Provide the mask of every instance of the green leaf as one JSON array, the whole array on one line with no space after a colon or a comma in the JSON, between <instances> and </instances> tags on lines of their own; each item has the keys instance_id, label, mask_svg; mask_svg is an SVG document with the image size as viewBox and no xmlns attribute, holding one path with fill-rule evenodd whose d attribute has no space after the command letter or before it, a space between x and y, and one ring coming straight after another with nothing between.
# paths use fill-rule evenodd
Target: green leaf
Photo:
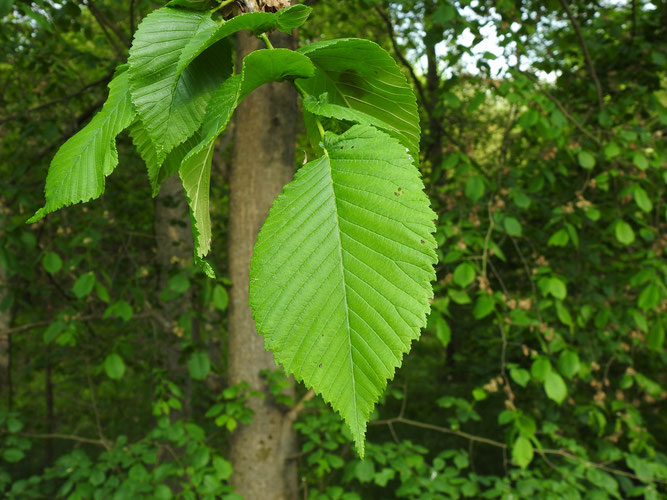
<instances>
[{"instance_id":1,"label":"green leaf","mask_svg":"<svg viewBox=\"0 0 667 500\"><path fill-rule=\"evenodd\" d=\"M2 450L2 456L4 460L10 463L14 463L18 462L24 458L26 454L22 450L14 448L11 448Z\"/></svg>"},{"instance_id":2,"label":"green leaf","mask_svg":"<svg viewBox=\"0 0 667 500\"><path fill-rule=\"evenodd\" d=\"M122 65L109 85L110 92L106 102L102 108L85 127L67 141L58 151L51 162L46 181L45 193L46 205L36 212L27 222L31 223L39 220L47 214L66 206L99 197L104 191L105 177L112 173L119 161L115 143L116 136L131 124L135 115L130 99L129 90L128 73Z\"/></svg>"},{"instance_id":3,"label":"green leaf","mask_svg":"<svg viewBox=\"0 0 667 500\"><path fill-rule=\"evenodd\" d=\"M351 431L358 453L363 457L365 429L370 413L396 368L425 323L432 295L431 282L435 277L433 266L435 262L434 215L429 206L418 171L405 149L397 140L369 126L356 125L340 136L328 133L323 139L326 155L303 166L275 202L258 237L251 263L250 282L250 301L258 331L264 334L266 348L274 351L276 361L323 396L343 417Z\"/></svg>"},{"instance_id":4,"label":"green leaf","mask_svg":"<svg viewBox=\"0 0 667 500\"><path fill-rule=\"evenodd\" d=\"M621 243L625 245L631 244L635 239L635 235L633 230L631 226L626 222L622 220L618 220L615 226L615 235L617 240Z\"/></svg>"},{"instance_id":5,"label":"green leaf","mask_svg":"<svg viewBox=\"0 0 667 500\"><path fill-rule=\"evenodd\" d=\"M226 311L228 304L228 295L226 289L222 285L218 284L213 288L212 297L212 301L215 308L221 311Z\"/></svg>"},{"instance_id":6,"label":"green leaf","mask_svg":"<svg viewBox=\"0 0 667 500\"><path fill-rule=\"evenodd\" d=\"M487 316L494 310L495 304L495 299L490 295L485 293L479 296L473 310L473 315L475 319L481 319Z\"/></svg>"},{"instance_id":7,"label":"green leaf","mask_svg":"<svg viewBox=\"0 0 667 500\"><path fill-rule=\"evenodd\" d=\"M307 94L317 97L326 93L329 104L361 112L381 122L379 128L391 127L391 135L398 138L408 149L414 161L418 158L420 134L419 118L415 96L405 77L393 59L383 48L371 41L353 38L315 42L300 48L298 52L309 57L317 69L314 76L308 79L298 80L297 85ZM328 108L334 118L349 120L349 115L335 113L333 106Z\"/></svg>"},{"instance_id":8,"label":"green leaf","mask_svg":"<svg viewBox=\"0 0 667 500\"><path fill-rule=\"evenodd\" d=\"M133 314L132 307L126 301L120 300L110 305L105 311L103 315L103 319L113 316L118 317L122 319L126 322L132 318Z\"/></svg>"},{"instance_id":9,"label":"green leaf","mask_svg":"<svg viewBox=\"0 0 667 500\"><path fill-rule=\"evenodd\" d=\"M544 384L545 391L548 397L559 404L563 402L567 395L567 388L563 379L556 371L550 371L545 375Z\"/></svg>"},{"instance_id":10,"label":"green leaf","mask_svg":"<svg viewBox=\"0 0 667 500\"><path fill-rule=\"evenodd\" d=\"M191 212L196 256L201 258L209 252L211 243L211 227L209 205L211 163L216 139L226 127L238 103L255 89L267 82L311 76L314 71L313 65L307 57L286 49L256 50L244 58L241 73L227 80L212 97L203 121L201 141L185 156L179 172Z\"/></svg>"},{"instance_id":11,"label":"green leaf","mask_svg":"<svg viewBox=\"0 0 667 500\"><path fill-rule=\"evenodd\" d=\"M514 443L512 450L512 457L514 462L522 468L526 468L530 463L534 456L533 446L529 439L523 436L519 436Z\"/></svg>"},{"instance_id":12,"label":"green leaf","mask_svg":"<svg viewBox=\"0 0 667 500\"><path fill-rule=\"evenodd\" d=\"M171 489L167 485L163 484L158 484L153 493L154 497L158 500L172 500L173 496Z\"/></svg>"},{"instance_id":13,"label":"green leaf","mask_svg":"<svg viewBox=\"0 0 667 500\"><path fill-rule=\"evenodd\" d=\"M572 351L563 351L560 356L558 362L558 368L561 373L568 378L574 377L578 372L580 368L580 363L579 358L576 352Z\"/></svg>"},{"instance_id":14,"label":"green leaf","mask_svg":"<svg viewBox=\"0 0 667 500\"><path fill-rule=\"evenodd\" d=\"M567 295L567 290L566 285L560 278L556 277L552 277L548 279L547 285L546 292L550 294L554 297L560 300L564 300Z\"/></svg>"},{"instance_id":15,"label":"green leaf","mask_svg":"<svg viewBox=\"0 0 667 500\"><path fill-rule=\"evenodd\" d=\"M443 346L446 347L448 346L451 340L451 330L447 322L441 314L432 310L433 321L435 325L435 330L436 336Z\"/></svg>"},{"instance_id":16,"label":"green leaf","mask_svg":"<svg viewBox=\"0 0 667 500\"><path fill-rule=\"evenodd\" d=\"M472 264L465 262L466 263L459 264L454 271L453 276L453 281L458 285L463 288L467 287L469 285L474 281L476 274L475 268Z\"/></svg>"},{"instance_id":17,"label":"green leaf","mask_svg":"<svg viewBox=\"0 0 667 500\"><path fill-rule=\"evenodd\" d=\"M653 282L643 289L638 298L638 302L637 303L640 308L645 311L655 308L660 304L661 297L660 290L656 284Z\"/></svg>"},{"instance_id":18,"label":"green leaf","mask_svg":"<svg viewBox=\"0 0 667 500\"><path fill-rule=\"evenodd\" d=\"M365 483L372 481L375 474L375 469L373 460L362 460L357 463L355 470L355 476L360 482Z\"/></svg>"},{"instance_id":19,"label":"green leaf","mask_svg":"<svg viewBox=\"0 0 667 500\"><path fill-rule=\"evenodd\" d=\"M530 380L530 374L527 370L519 368L510 368L510 376L516 383L522 387L526 387L526 386Z\"/></svg>"},{"instance_id":20,"label":"green leaf","mask_svg":"<svg viewBox=\"0 0 667 500\"><path fill-rule=\"evenodd\" d=\"M621 153L621 151L619 147L616 143L612 142L609 142L604 148L604 152L605 156L609 159L613 158L617 156Z\"/></svg>"},{"instance_id":21,"label":"green leaf","mask_svg":"<svg viewBox=\"0 0 667 500\"><path fill-rule=\"evenodd\" d=\"M665 336L664 329L660 322L655 322L652 326L646 338L646 343L648 347L656 351L662 350Z\"/></svg>"},{"instance_id":22,"label":"green leaf","mask_svg":"<svg viewBox=\"0 0 667 500\"><path fill-rule=\"evenodd\" d=\"M465 191L466 196L473 201L477 201L483 197L485 189L484 181L481 175L477 175L470 177L466 180Z\"/></svg>"},{"instance_id":23,"label":"green leaf","mask_svg":"<svg viewBox=\"0 0 667 500\"><path fill-rule=\"evenodd\" d=\"M168 283L168 289L179 295L187 291L190 287L190 282L188 276L184 273L177 273L169 278Z\"/></svg>"},{"instance_id":24,"label":"green leaf","mask_svg":"<svg viewBox=\"0 0 667 500\"><path fill-rule=\"evenodd\" d=\"M642 154L638 152L633 153L633 162L636 167L640 170L645 170L648 168L649 164L647 158Z\"/></svg>"},{"instance_id":25,"label":"green leaf","mask_svg":"<svg viewBox=\"0 0 667 500\"><path fill-rule=\"evenodd\" d=\"M207 353L202 351L192 352L187 364L189 372L191 377L197 380L204 380L210 371L210 360Z\"/></svg>"},{"instance_id":26,"label":"green leaf","mask_svg":"<svg viewBox=\"0 0 667 500\"><path fill-rule=\"evenodd\" d=\"M581 167L587 170L593 169L595 165L595 159L593 155L586 151L582 151L578 153L577 159Z\"/></svg>"},{"instance_id":27,"label":"green leaf","mask_svg":"<svg viewBox=\"0 0 667 500\"><path fill-rule=\"evenodd\" d=\"M118 380L122 378L124 374L126 369L125 364L121 356L115 353L110 353L106 358L104 364L104 368L107 375L110 379Z\"/></svg>"},{"instance_id":28,"label":"green leaf","mask_svg":"<svg viewBox=\"0 0 667 500\"><path fill-rule=\"evenodd\" d=\"M520 223L516 218L512 217L506 217L503 222L506 233L511 236L521 236L522 232L522 227Z\"/></svg>"},{"instance_id":29,"label":"green leaf","mask_svg":"<svg viewBox=\"0 0 667 500\"><path fill-rule=\"evenodd\" d=\"M91 272L87 272L79 277L74 284L72 290L76 297L80 299L88 295L92 291L96 281L95 273Z\"/></svg>"},{"instance_id":30,"label":"green leaf","mask_svg":"<svg viewBox=\"0 0 667 500\"><path fill-rule=\"evenodd\" d=\"M565 305L560 301L556 301L556 309L557 315L559 319L564 325L569 326L573 326L571 315L569 311Z\"/></svg>"},{"instance_id":31,"label":"green leaf","mask_svg":"<svg viewBox=\"0 0 667 500\"><path fill-rule=\"evenodd\" d=\"M173 149L194 134L200 127L210 96L232 72L231 47L226 43L218 44L207 51L199 50L219 28L209 13L167 8L162 8L151 13L141 22L135 34L128 58L131 97L141 123L152 143L159 166Z\"/></svg>"},{"instance_id":32,"label":"green leaf","mask_svg":"<svg viewBox=\"0 0 667 500\"><path fill-rule=\"evenodd\" d=\"M54 274L58 272L62 268L63 264L62 260L58 254L53 252L49 252L43 257L42 261L42 265L45 270L50 274Z\"/></svg>"},{"instance_id":33,"label":"green leaf","mask_svg":"<svg viewBox=\"0 0 667 500\"><path fill-rule=\"evenodd\" d=\"M535 378L541 381L544 381L548 373L550 373L552 370L551 364L548 358L544 357L539 357L531 364L531 375Z\"/></svg>"},{"instance_id":34,"label":"green leaf","mask_svg":"<svg viewBox=\"0 0 667 500\"><path fill-rule=\"evenodd\" d=\"M415 147L414 143L408 140L409 138L403 135L399 129L367 113L341 105L329 103L329 94L325 92L317 97L307 94L302 100L302 105L307 118L309 114L367 125L371 125L382 130L401 141L407 147ZM319 130L315 135L319 143ZM415 154L418 154L418 149Z\"/></svg>"},{"instance_id":35,"label":"green leaf","mask_svg":"<svg viewBox=\"0 0 667 500\"><path fill-rule=\"evenodd\" d=\"M560 229L549 238L548 243L549 246L557 246L562 247L566 246L570 239L568 233L565 229Z\"/></svg>"},{"instance_id":36,"label":"green leaf","mask_svg":"<svg viewBox=\"0 0 667 500\"><path fill-rule=\"evenodd\" d=\"M213 458L212 462L216 472L217 479L221 481L225 481L229 479L233 471L231 463L219 456Z\"/></svg>"},{"instance_id":37,"label":"green leaf","mask_svg":"<svg viewBox=\"0 0 667 500\"><path fill-rule=\"evenodd\" d=\"M643 188L637 185L634 190L633 196L636 203L639 208L643 211L647 213L651 212L653 205L646 192Z\"/></svg>"}]
</instances>

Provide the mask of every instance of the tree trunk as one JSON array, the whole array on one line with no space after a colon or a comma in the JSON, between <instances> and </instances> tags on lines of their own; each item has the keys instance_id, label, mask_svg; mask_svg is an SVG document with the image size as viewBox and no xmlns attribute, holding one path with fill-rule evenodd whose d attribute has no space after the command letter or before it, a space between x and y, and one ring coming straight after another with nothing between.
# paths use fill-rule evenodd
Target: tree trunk
<instances>
[{"instance_id":1,"label":"tree trunk","mask_svg":"<svg viewBox=\"0 0 667 500\"><path fill-rule=\"evenodd\" d=\"M192 235L187 202L178 174L165 179L156 200L155 209L156 259L159 267L159 289L164 289L167 285L172 269L180 268L190 263L193 251ZM178 318L192 307L192 292L188 290L177 299L163 305L161 313L169 331L165 332L165 344L162 349L169 379L178 385L183 391L184 396L183 409L172 413L172 419L190 415L190 405L191 381L181 360L180 336L182 331L177 324Z\"/></svg>"},{"instance_id":2,"label":"tree trunk","mask_svg":"<svg viewBox=\"0 0 667 500\"><path fill-rule=\"evenodd\" d=\"M266 85L248 97L237 109L232 162L230 176L230 215L228 245L229 272L232 283L229 316L229 379L232 384L244 381L253 389L266 394L265 399L251 398L248 405L254 412L253 423L239 428L232 436L230 455L234 470L232 482L237 492L247 500L284 500L296 498L298 492L296 462L289 457L296 452L296 434L286 413L273 402L270 392L260 374L260 370L277 370L272 354L264 349L263 338L257 334L248 303L249 266L256 237L274 199L293 175L297 110L295 91L288 83ZM253 50L262 47L261 41L244 32L238 35L237 62ZM287 35L271 35L273 45L285 47L291 42ZM293 398L294 389L291 385L288 391Z\"/></svg>"}]
</instances>

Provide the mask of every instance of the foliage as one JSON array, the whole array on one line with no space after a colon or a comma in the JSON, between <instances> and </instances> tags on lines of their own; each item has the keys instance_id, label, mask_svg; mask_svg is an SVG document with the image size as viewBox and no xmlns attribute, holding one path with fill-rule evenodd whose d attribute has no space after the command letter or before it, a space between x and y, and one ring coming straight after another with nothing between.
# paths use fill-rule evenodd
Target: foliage
<instances>
[{"instance_id":1,"label":"foliage","mask_svg":"<svg viewBox=\"0 0 667 500\"><path fill-rule=\"evenodd\" d=\"M351 433L320 399L306 404L296 424L302 442L298 468L309 498L662 498L667 480L665 401L665 310L667 297L664 127L667 122L665 8L662 3L557 1L483 2L353 0L345 3L320 1L300 35L305 47L289 54L296 67L306 56L317 72L299 81L306 123L299 144L311 159L322 155L316 118L338 137L353 124L372 125L406 147L418 163L437 218L437 278L427 327L371 413L364 461L355 456ZM154 256L154 209L145 201L193 148L199 148L186 181L194 199L197 172L207 172L209 145L223 132L237 102L239 76L224 81L234 88L197 130L158 165L150 136L135 123L128 129L149 170L152 186L137 175L140 165L124 132L115 139L119 167L106 181L106 192L99 203L58 212L28 228L23 223L38 207L37 191L55 149L85 124L104 101L104 90L129 47L107 27L106 33L90 9L66 0L59 9L46 2L17 2L1 24L0 167L0 264L8 273L7 295L0 295L0 311L13 314L11 346L12 395L4 399L0 451L4 494L17 484L45 496L69 481L58 466L72 462L77 472L69 494L87 485L98 467L121 488L167 485L174 496L198 489L176 465L165 482L153 478L157 463L176 464L167 453L154 464L143 463L143 448L156 452L175 443L152 433L169 413L168 428L203 428L209 463L192 469L193 478L213 474L212 456L224 459L228 433L251 417L234 388L224 398L224 313L227 307L224 277L211 282L195 267L173 263L163 284ZM322 68L305 53L314 47L332 51L347 43L378 51L371 42L324 42L329 37L365 37L389 51L419 98L408 119L421 118L420 149L391 122L365 108L343 105L359 82L348 80L347 93L325 88ZM208 261L221 277L225 275L224 247L227 187L213 150L210 187L211 232L217 244ZM96 2L105 18L129 34L135 30L124 2ZM109 469L108 452L102 445L33 436L56 433L100 441L99 428L123 462ZM191 293L194 302L168 325L159 320L162 308L173 309ZM266 373L278 402L291 406L279 373ZM182 373L167 373L165 355L170 346L178 346ZM206 249L208 219L197 214L199 249ZM149 474L136 483L129 473L138 464ZM135 19L154 7L137 1ZM198 198L192 209L204 215L206 199ZM369 58L362 58L354 71L367 71ZM340 81L345 73L324 71ZM194 457L176 454L187 463Z\"/></svg>"},{"instance_id":2,"label":"foliage","mask_svg":"<svg viewBox=\"0 0 667 500\"><path fill-rule=\"evenodd\" d=\"M27 222L35 222L59 207L100 196L104 179L116 165L115 137L132 123L133 136L148 169L154 192L159 189L161 167L172 152L190 205L197 260L210 249L209 188L213 147L238 103L253 90L266 82L300 78L299 91L312 100L331 99L324 116L346 119L360 118L366 125L355 127L339 138L324 135L315 107L308 111L308 122L319 130L324 157L303 167L269 215L266 228L260 233L251 272L250 300L259 331L266 335L266 347L274 351L275 360L329 401L350 426L361 457L364 453L365 427L372 409L412 341L425 325L435 260L432 216L418 171L411 163L418 152L418 119L414 96L395 63L380 47L367 41L350 39L312 44L295 53L285 50L260 51L243 61L241 74L231 76L232 51L225 38L244 28L260 35L274 27L286 32L303 24L311 9L298 4L274 13L252 12L216 22L211 12L165 7L148 15L139 26L130 49L127 69L120 67L110 85L111 92L103 110L59 151L48 172L45 207ZM315 325L322 309L334 308L317 332L304 330L295 335L291 324L282 324L284 306L293 311L296 320ZM194 355L187 365L194 379L203 379L208 372L207 358ZM120 379L125 369L121 358L114 353L104 361L108 376ZM75 283L74 294L83 298L92 288L95 275L89 274L83 284ZM320 194L303 207L293 204L316 189ZM202 141L190 150L181 147L197 132ZM407 148L372 126L377 119L378 127L392 131ZM380 275L387 284L378 292L371 283ZM335 270L339 269L333 288L323 286ZM309 215L315 227L300 224ZM280 264L288 272L275 272L276 259ZM315 350L311 347L323 336L327 339ZM212 277L212 268L203 262L203 270ZM368 254L374 247L382 260ZM290 248L279 243L289 238ZM317 229L320 239L310 239ZM313 279L309 289L303 285Z\"/></svg>"}]
</instances>

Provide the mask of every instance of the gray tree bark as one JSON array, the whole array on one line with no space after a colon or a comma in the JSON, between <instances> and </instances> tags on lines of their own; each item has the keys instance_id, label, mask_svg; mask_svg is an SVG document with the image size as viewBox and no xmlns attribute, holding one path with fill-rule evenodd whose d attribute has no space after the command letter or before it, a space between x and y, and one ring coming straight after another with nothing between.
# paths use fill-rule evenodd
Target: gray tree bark
<instances>
[{"instance_id":1,"label":"gray tree bark","mask_svg":"<svg viewBox=\"0 0 667 500\"><path fill-rule=\"evenodd\" d=\"M293 176L297 111L295 91L288 83L266 85L246 98L236 111L234 146L230 176L230 214L228 243L229 271L231 282L229 320L229 351L228 368L230 383L247 382L251 388L265 394L265 399L251 398L249 405L254 412L253 422L236 430L232 436L230 456L234 469L232 482L237 492L247 500L279 500L296 499L298 492L296 462L290 458L297 450L296 435L289 415L274 403L265 382L260 375L260 370L277 368L271 353L264 349L263 338L257 334L248 303L249 266L256 237L274 199ZM238 35L237 62L253 50L264 47L260 41L245 31ZM291 39L282 33L270 36L274 46L288 47ZM289 394L294 397L294 387L290 385Z\"/></svg>"}]
</instances>

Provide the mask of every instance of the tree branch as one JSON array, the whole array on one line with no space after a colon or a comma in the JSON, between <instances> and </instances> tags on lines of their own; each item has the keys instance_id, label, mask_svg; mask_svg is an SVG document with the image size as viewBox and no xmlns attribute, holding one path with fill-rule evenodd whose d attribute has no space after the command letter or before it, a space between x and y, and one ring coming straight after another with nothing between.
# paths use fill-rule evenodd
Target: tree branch
<instances>
[{"instance_id":1,"label":"tree branch","mask_svg":"<svg viewBox=\"0 0 667 500\"><path fill-rule=\"evenodd\" d=\"M573 117L558 99L540 84L538 80L532 75L526 72L519 72L524 76L533 82L538 89L558 107L563 114L580 132L593 141L596 145L601 146L600 142L593 134L583 127L581 123Z\"/></svg>"},{"instance_id":2,"label":"tree branch","mask_svg":"<svg viewBox=\"0 0 667 500\"><path fill-rule=\"evenodd\" d=\"M422 422L416 421L402 417L396 417L391 419L377 420L369 423L369 425L391 425L395 423L399 423L446 434L456 435L472 441L486 444L501 449L508 449L509 447L504 443L480 436L473 435L465 432ZM535 453L543 456L548 455L560 456L613 474L623 476L644 482L654 482L667 484L667 480L656 478L643 477L618 469L613 468L587 460L562 449L544 449L534 448Z\"/></svg>"},{"instance_id":3,"label":"tree branch","mask_svg":"<svg viewBox=\"0 0 667 500\"><path fill-rule=\"evenodd\" d=\"M108 442L103 441L98 439L94 439L82 437L74 435L70 435L55 433L21 433L18 435L25 437L40 439L58 439L74 441L88 444L92 444L103 447L108 450L111 448Z\"/></svg>"},{"instance_id":4,"label":"tree branch","mask_svg":"<svg viewBox=\"0 0 667 500\"><path fill-rule=\"evenodd\" d=\"M601 86L586 43L580 26L569 7L566 0L560 0L561 5L565 11L571 23L582 48L585 61L590 75L595 85L598 99L598 104L601 111L604 107L603 96Z\"/></svg>"},{"instance_id":5,"label":"tree branch","mask_svg":"<svg viewBox=\"0 0 667 500\"><path fill-rule=\"evenodd\" d=\"M428 114L430 114L431 110L425 95L425 92L421 83L414 71L413 67L407 60L398 46L395 36L395 34L391 20L387 14L377 5L374 6L375 10L384 22L394 50L398 59L408 71L416 88L422 105Z\"/></svg>"},{"instance_id":6,"label":"tree branch","mask_svg":"<svg viewBox=\"0 0 667 500\"><path fill-rule=\"evenodd\" d=\"M315 395L314 389L310 389L297 403L287 414L287 420L293 423L297 419L299 415L305 408L305 403L313 399Z\"/></svg>"}]
</instances>

